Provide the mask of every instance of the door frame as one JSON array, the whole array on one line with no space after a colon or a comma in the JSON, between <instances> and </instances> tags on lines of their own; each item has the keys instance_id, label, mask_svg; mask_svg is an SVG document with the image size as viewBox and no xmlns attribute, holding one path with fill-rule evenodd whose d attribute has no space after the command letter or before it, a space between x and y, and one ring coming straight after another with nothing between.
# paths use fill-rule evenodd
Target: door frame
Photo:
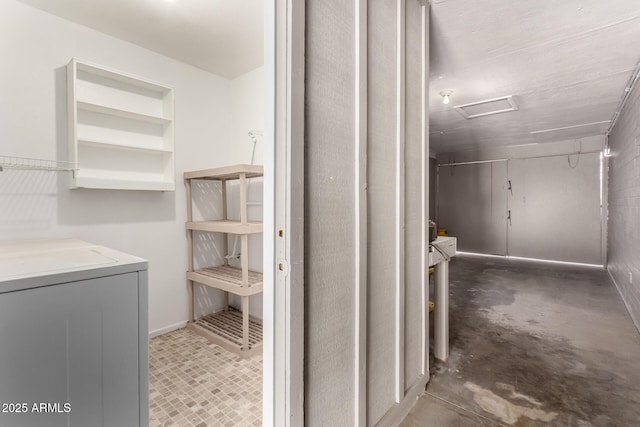
<instances>
[{"instance_id":1,"label":"door frame","mask_svg":"<svg viewBox=\"0 0 640 427\"><path fill-rule=\"evenodd\" d=\"M304 84L305 2L290 0L266 0L265 5L265 142L264 160L263 303L263 426L296 426L304 424L304 181Z\"/></svg>"}]
</instances>

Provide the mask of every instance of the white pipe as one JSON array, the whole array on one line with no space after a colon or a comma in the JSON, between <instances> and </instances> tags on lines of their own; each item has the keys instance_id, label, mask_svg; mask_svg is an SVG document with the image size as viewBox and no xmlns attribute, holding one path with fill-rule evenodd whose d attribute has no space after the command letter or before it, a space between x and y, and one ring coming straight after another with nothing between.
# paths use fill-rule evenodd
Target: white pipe
<instances>
[{"instance_id":1,"label":"white pipe","mask_svg":"<svg viewBox=\"0 0 640 427\"><path fill-rule=\"evenodd\" d=\"M253 148L252 148L250 164L252 165L254 164L254 160L256 145L258 141L257 136L263 136L263 132L258 130L252 130L247 133L253 143ZM236 251L238 238L239 236L235 234L233 247L232 254L227 256L227 259L234 258L240 258L241 254L237 254ZM247 205L262 205L262 202L247 202ZM246 190L248 194L249 188L251 181L247 181Z\"/></svg>"},{"instance_id":2,"label":"white pipe","mask_svg":"<svg viewBox=\"0 0 640 427\"><path fill-rule=\"evenodd\" d=\"M640 77L640 62L639 60L630 79L626 86L622 97L611 120L610 125L606 133L607 137L611 133L633 89L636 83Z\"/></svg>"}]
</instances>

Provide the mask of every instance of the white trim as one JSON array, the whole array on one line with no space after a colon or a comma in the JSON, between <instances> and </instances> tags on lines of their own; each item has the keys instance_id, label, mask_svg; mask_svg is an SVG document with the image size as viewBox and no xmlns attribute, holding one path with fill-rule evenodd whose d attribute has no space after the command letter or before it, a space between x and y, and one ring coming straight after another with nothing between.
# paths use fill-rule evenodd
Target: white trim
<instances>
[{"instance_id":1,"label":"white trim","mask_svg":"<svg viewBox=\"0 0 640 427\"><path fill-rule=\"evenodd\" d=\"M354 346L355 350L354 365L354 391L355 413L354 426L366 427L367 394L366 390L367 358L367 199L366 194L367 172L366 166L367 150L367 0L355 0L355 134L355 220L355 243L356 247L355 260L355 319Z\"/></svg>"},{"instance_id":2,"label":"white trim","mask_svg":"<svg viewBox=\"0 0 640 427\"><path fill-rule=\"evenodd\" d=\"M411 388L406 393L402 401L393 405L376 424L376 427L391 426L398 426L407 415L416 401L424 391L429 378L426 376L421 376Z\"/></svg>"},{"instance_id":3,"label":"white trim","mask_svg":"<svg viewBox=\"0 0 640 427\"><path fill-rule=\"evenodd\" d=\"M607 265L608 255L607 248L608 232L608 224L607 220L608 216L608 175L609 163L604 151L601 154L601 226L601 261L603 265Z\"/></svg>"},{"instance_id":4,"label":"white trim","mask_svg":"<svg viewBox=\"0 0 640 427\"><path fill-rule=\"evenodd\" d=\"M428 112L429 74L427 69L428 65L428 51L429 47L428 38L428 7L423 4L421 8L421 39L422 43L421 62L421 95L422 99L421 124L421 144L422 156L421 179L423 188L422 195L422 209L421 254L421 334L423 341L421 352L421 374L428 377L429 367L429 336L427 300L429 296L428 291L429 282L427 261L428 253L428 238L429 198L429 136L428 132L429 122Z\"/></svg>"},{"instance_id":5,"label":"white trim","mask_svg":"<svg viewBox=\"0 0 640 427\"><path fill-rule=\"evenodd\" d=\"M274 427L276 407L275 394L276 390L275 383L276 379L274 338L275 318L274 273L275 245L274 239L275 221L274 215L275 207L274 149L266 149L275 145L275 127L276 123L275 108L276 60L276 0L265 1L265 43L264 47L265 63L265 116L263 165L264 163L263 194L264 207L263 212L263 418L263 427Z\"/></svg>"},{"instance_id":6,"label":"white trim","mask_svg":"<svg viewBox=\"0 0 640 427\"><path fill-rule=\"evenodd\" d=\"M187 324L188 323L185 319L185 321L181 321L167 326L162 328L157 329L152 331L149 331L149 337L150 339L176 330L184 328Z\"/></svg>"},{"instance_id":7,"label":"white trim","mask_svg":"<svg viewBox=\"0 0 640 427\"><path fill-rule=\"evenodd\" d=\"M281 158L277 156L275 166L284 174L286 202L284 212L280 212L276 205L276 218L278 222L284 217L285 270L283 282L277 281L285 286L282 295L277 301L276 309L285 313L284 349L285 353L285 409L282 422L276 425L291 426L299 426L304 424L304 151L305 35L305 2L289 0L287 18L286 91L286 124L281 122L281 126L285 126L286 139L275 143L286 147ZM280 189L276 185L276 193ZM283 239L277 236L277 241Z\"/></svg>"},{"instance_id":8,"label":"white trim","mask_svg":"<svg viewBox=\"0 0 640 427\"><path fill-rule=\"evenodd\" d=\"M406 0L397 0L397 22L396 33L397 37L396 76L397 101L396 108L397 117L396 126L396 248L396 344L396 403L401 402L405 395L404 384L404 361L405 339L404 323L405 319L405 271L404 264L405 240L404 236L405 228L405 163L404 159L405 153L405 34Z\"/></svg>"},{"instance_id":9,"label":"white trim","mask_svg":"<svg viewBox=\"0 0 640 427\"><path fill-rule=\"evenodd\" d=\"M263 321L264 345L263 426L301 426L304 422L304 269L304 217L303 213L304 191L304 49L305 3L292 0L273 0L266 6L265 19L266 36L265 45L265 67L267 78L265 126L265 147L273 147L264 151L264 248Z\"/></svg>"}]
</instances>

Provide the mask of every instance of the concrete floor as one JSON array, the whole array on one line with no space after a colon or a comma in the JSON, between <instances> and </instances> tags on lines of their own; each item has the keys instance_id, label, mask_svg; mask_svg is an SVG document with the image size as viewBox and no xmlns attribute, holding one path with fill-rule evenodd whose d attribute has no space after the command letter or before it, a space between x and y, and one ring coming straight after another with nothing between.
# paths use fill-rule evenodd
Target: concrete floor
<instances>
[{"instance_id":1,"label":"concrete floor","mask_svg":"<svg viewBox=\"0 0 640 427\"><path fill-rule=\"evenodd\" d=\"M437 363L431 365L431 378L426 390L403 422L401 427L434 426L438 427L493 426L640 426L640 335L632 322L616 289L606 272L599 269L490 258L459 256L452 260L450 271L450 341L451 357L447 363Z\"/></svg>"}]
</instances>

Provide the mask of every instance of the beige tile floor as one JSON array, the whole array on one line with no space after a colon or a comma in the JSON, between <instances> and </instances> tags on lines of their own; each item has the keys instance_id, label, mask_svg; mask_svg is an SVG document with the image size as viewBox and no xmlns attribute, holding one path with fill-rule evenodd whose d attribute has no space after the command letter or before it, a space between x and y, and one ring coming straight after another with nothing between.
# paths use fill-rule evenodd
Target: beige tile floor
<instances>
[{"instance_id":1,"label":"beige tile floor","mask_svg":"<svg viewBox=\"0 0 640 427\"><path fill-rule=\"evenodd\" d=\"M150 343L149 391L150 409L150 427L169 426L203 427L212 426L260 426L262 411L262 357L258 356L244 360L186 329L181 329L164 335L153 338Z\"/></svg>"}]
</instances>

